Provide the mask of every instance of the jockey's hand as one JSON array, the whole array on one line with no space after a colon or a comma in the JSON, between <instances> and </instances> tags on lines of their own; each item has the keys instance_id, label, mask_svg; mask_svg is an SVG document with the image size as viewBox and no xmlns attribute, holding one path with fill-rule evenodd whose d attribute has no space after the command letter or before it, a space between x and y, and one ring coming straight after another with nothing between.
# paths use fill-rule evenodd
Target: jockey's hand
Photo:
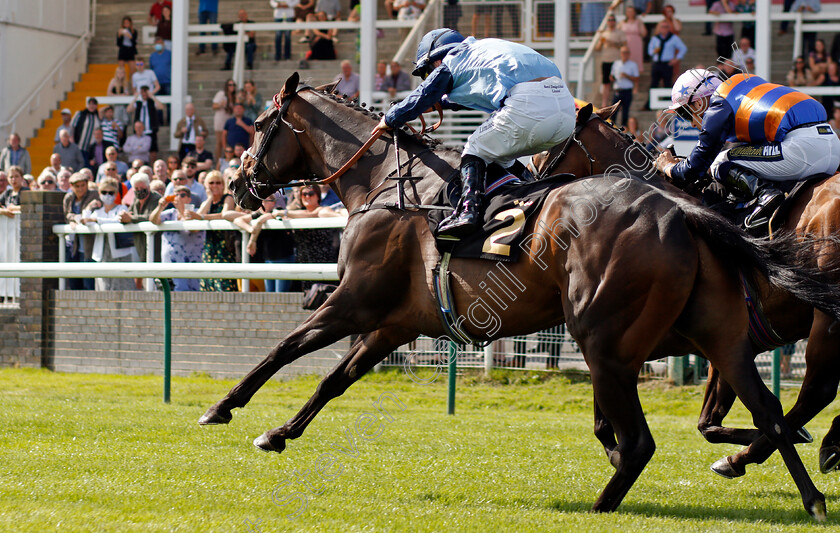
<instances>
[{"instance_id":1,"label":"jockey's hand","mask_svg":"<svg viewBox=\"0 0 840 533\"><path fill-rule=\"evenodd\" d=\"M658 156L655 162L656 169L664 174L669 178L671 177L671 170L678 161L667 149Z\"/></svg>"},{"instance_id":2,"label":"jockey's hand","mask_svg":"<svg viewBox=\"0 0 840 533\"><path fill-rule=\"evenodd\" d=\"M375 134L379 131L386 131L392 129L385 121L385 120L384 116L377 125L372 131L371 134Z\"/></svg>"}]
</instances>

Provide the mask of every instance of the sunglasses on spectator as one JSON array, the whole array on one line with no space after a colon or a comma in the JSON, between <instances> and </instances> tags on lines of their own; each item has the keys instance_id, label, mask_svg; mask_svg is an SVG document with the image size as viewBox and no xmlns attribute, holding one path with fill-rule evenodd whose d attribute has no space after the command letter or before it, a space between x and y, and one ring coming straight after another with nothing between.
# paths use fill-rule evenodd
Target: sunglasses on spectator
<instances>
[{"instance_id":1,"label":"sunglasses on spectator","mask_svg":"<svg viewBox=\"0 0 840 533\"><path fill-rule=\"evenodd\" d=\"M314 192L309 191L311 192L307 192L301 193L301 196L306 197L312 196L316 196L318 194Z\"/></svg>"},{"instance_id":2,"label":"sunglasses on spectator","mask_svg":"<svg viewBox=\"0 0 840 533\"><path fill-rule=\"evenodd\" d=\"M223 182L219 181L209 181L211 182L206 182L207 185L223 185Z\"/></svg>"},{"instance_id":3,"label":"sunglasses on spectator","mask_svg":"<svg viewBox=\"0 0 840 533\"><path fill-rule=\"evenodd\" d=\"M231 82L232 83L227 83L227 86L234 86L235 88L236 84Z\"/></svg>"},{"instance_id":4,"label":"sunglasses on spectator","mask_svg":"<svg viewBox=\"0 0 840 533\"><path fill-rule=\"evenodd\" d=\"M47 180L42 181L44 182L40 182L44 185L50 185L55 184L55 181Z\"/></svg>"},{"instance_id":5,"label":"sunglasses on spectator","mask_svg":"<svg viewBox=\"0 0 840 533\"><path fill-rule=\"evenodd\" d=\"M197 164L191 163L188 164L186 163L183 165L189 168L193 168L197 167Z\"/></svg>"},{"instance_id":6,"label":"sunglasses on spectator","mask_svg":"<svg viewBox=\"0 0 840 533\"><path fill-rule=\"evenodd\" d=\"M186 181L186 178L182 177L176 177L171 179L173 180L171 181Z\"/></svg>"},{"instance_id":7,"label":"sunglasses on spectator","mask_svg":"<svg viewBox=\"0 0 840 533\"><path fill-rule=\"evenodd\" d=\"M181 198L189 198L191 195L187 193L180 193L176 195Z\"/></svg>"},{"instance_id":8,"label":"sunglasses on spectator","mask_svg":"<svg viewBox=\"0 0 840 533\"><path fill-rule=\"evenodd\" d=\"M99 194L111 195L115 195L117 191L113 190L103 190L99 192L101 193Z\"/></svg>"},{"instance_id":9,"label":"sunglasses on spectator","mask_svg":"<svg viewBox=\"0 0 840 533\"><path fill-rule=\"evenodd\" d=\"M115 171L118 169L115 167L108 167L104 170L109 171Z\"/></svg>"}]
</instances>

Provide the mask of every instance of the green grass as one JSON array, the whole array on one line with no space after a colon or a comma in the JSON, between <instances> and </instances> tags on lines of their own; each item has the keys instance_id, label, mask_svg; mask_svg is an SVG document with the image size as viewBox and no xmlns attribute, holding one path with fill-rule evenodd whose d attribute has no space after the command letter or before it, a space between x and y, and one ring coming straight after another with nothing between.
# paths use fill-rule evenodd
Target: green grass
<instances>
[{"instance_id":1,"label":"green grass","mask_svg":"<svg viewBox=\"0 0 840 533\"><path fill-rule=\"evenodd\" d=\"M199 427L195 420L234 384L201 377L174 379L171 405L161 403L161 378L68 374L57 374L42 370L1 370L0 409L6 422L0 440L0 531L184 531L250 531L245 521L258 522L261 532L298 531L622 531L815 531L840 529L840 476L817 473L818 445L839 405L835 404L808 426L818 442L798 448L812 477L828 499L829 520L818 525L805 514L797 490L777 455L738 480L725 480L709 472L709 464L738 447L707 444L695 429L703 389L642 385L642 402L659 449L617 513L602 515L587 512L613 472L592 433L591 385L545 374L498 373L492 381L470 374L459 377L456 416L446 416L445 379L423 387L396 371L368 376L323 410L300 439L289 442L284 454L262 454L251 445L251 439L289 419L314 391L318 381L314 376L267 384L245 410L237 410L229 426ZM342 465L326 469L334 479L312 483L320 495L309 494L307 509L292 521L284 517L294 506L279 507L272 502L272 490L291 479L293 469L313 476L319 456L346 442L345 431L353 432L357 418L384 392L395 393L406 405L373 441L356 438L358 457L337 454ZM749 418L741 407L728 418L730 425L747 425ZM796 391L784 391L783 403L792 406ZM277 497L298 489L291 483Z\"/></svg>"}]
</instances>

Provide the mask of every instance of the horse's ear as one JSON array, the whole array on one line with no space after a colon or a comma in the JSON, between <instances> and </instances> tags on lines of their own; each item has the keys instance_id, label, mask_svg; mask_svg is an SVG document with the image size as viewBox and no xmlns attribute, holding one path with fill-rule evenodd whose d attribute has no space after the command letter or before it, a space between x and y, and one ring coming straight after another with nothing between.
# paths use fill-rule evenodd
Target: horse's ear
<instances>
[{"instance_id":1,"label":"horse's ear","mask_svg":"<svg viewBox=\"0 0 840 533\"><path fill-rule=\"evenodd\" d=\"M620 105L620 101L610 106L604 107L598 110L596 114L602 119L606 121L612 117L615 113Z\"/></svg>"},{"instance_id":2,"label":"horse's ear","mask_svg":"<svg viewBox=\"0 0 840 533\"><path fill-rule=\"evenodd\" d=\"M335 90L340 80L336 80L333 82L329 83L316 87L316 90L328 94L332 94Z\"/></svg>"},{"instance_id":3,"label":"horse's ear","mask_svg":"<svg viewBox=\"0 0 840 533\"><path fill-rule=\"evenodd\" d=\"M592 114L593 110L593 105L590 103L588 103L577 112L576 124L580 125L587 122Z\"/></svg>"},{"instance_id":4,"label":"horse's ear","mask_svg":"<svg viewBox=\"0 0 840 533\"><path fill-rule=\"evenodd\" d=\"M283 100L294 95L296 92L300 81L300 77L298 72L294 72L287 80L284 85L283 89L281 91L281 100Z\"/></svg>"}]
</instances>

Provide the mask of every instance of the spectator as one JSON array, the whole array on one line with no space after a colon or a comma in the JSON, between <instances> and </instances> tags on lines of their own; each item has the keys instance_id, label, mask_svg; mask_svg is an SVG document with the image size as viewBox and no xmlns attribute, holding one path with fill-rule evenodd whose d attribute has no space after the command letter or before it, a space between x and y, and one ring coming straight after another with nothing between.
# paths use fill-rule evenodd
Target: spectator
<instances>
[{"instance_id":1,"label":"spectator","mask_svg":"<svg viewBox=\"0 0 840 533\"><path fill-rule=\"evenodd\" d=\"M56 176L52 172L49 168L45 168L38 177L36 181L40 190L66 192L59 189Z\"/></svg>"},{"instance_id":2,"label":"spectator","mask_svg":"<svg viewBox=\"0 0 840 533\"><path fill-rule=\"evenodd\" d=\"M73 189L70 184L70 177L72 176L72 172L65 168L61 169L56 175L51 167L46 167L42 173L48 173L52 174L56 176L57 187L59 191L65 192L69 192Z\"/></svg>"},{"instance_id":3,"label":"spectator","mask_svg":"<svg viewBox=\"0 0 840 533\"><path fill-rule=\"evenodd\" d=\"M214 167L214 158L212 152L206 150L205 141L205 135L197 135L195 141L196 139L195 148L187 155L194 157L197 161L197 168L199 172L212 170Z\"/></svg>"},{"instance_id":4,"label":"spectator","mask_svg":"<svg viewBox=\"0 0 840 533\"><path fill-rule=\"evenodd\" d=\"M150 91L152 95L157 94L160 90L160 85L154 70L145 70L145 61L141 58L137 58L135 61L135 65L137 70L132 76L132 88L133 86L135 96L139 95L142 87L146 86Z\"/></svg>"},{"instance_id":5,"label":"spectator","mask_svg":"<svg viewBox=\"0 0 840 533\"><path fill-rule=\"evenodd\" d=\"M128 137L123 146L123 150L127 158L131 161L138 159L144 162L150 162L150 153L152 142L152 138L145 134L145 127L142 121L137 120L134 124L134 134Z\"/></svg>"},{"instance_id":6,"label":"spectator","mask_svg":"<svg viewBox=\"0 0 840 533\"><path fill-rule=\"evenodd\" d=\"M131 64L135 59L137 55L137 40L138 34L136 30L133 26L133 22L131 16L123 16L120 28L117 30L116 41L118 48L118 65L124 67L128 65L130 75Z\"/></svg>"},{"instance_id":7,"label":"spectator","mask_svg":"<svg viewBox=\"0 0 840 533\"><path fill-rule=\"evenodd\" d=\"M640 134L639 129L639 125L638 120L632 116L627 119L625 126L627 133L638 139Z\"/></svg>"},{"instance_id":8,"label":"spectator","mask_svg":"<svg viewBox=\"0 0 840 533\"><path fill-rule=\"evenodd\" d=\"M295 19L295 8L298 4L298 0L270 0L270 5L274 10L273 14L275 22L293 22ZM281 30L276 32L275 37L275 53L274 57L275 61L287 60L291 60L291 30Z\"/></svg>"},{"instance_id":9,"label":"spectator","mask_svg":"<svg viewBox=\"0 0 840 533\"><path fill-rule=\"evenodd\" d=\"M150 215L161 199L161 195L151 190L150 177L144 173L136 173L131 180L132 191L134 191L134 199L128 209L120 213L120 221L124 224L134 224L149 221ZM147 253L146 236L143 232L137 232L133 234L134 245L141 261L145 261ZM161 249L161 240L160 231L155 234L155 261L160 263ZM142 288L141 284L138 288Z\"/></svg>"},{"instance_id":10,"label":"spectator","mask_svg":"<svg viewBox=\"0 0 840 533\"><path fill-rule=\"evenodd\" d=\"M89 168L94 169L98 169L106 161L106 157L105 153L108 147L112 147L110 143L104 140L103 130L100 127L94 130L93 140L88 149L88 154Z\"/></svg>"},{"instance_id":11,"label":"spectator","mask_svg":"<svg viewBox=\"0 0 840 533\"><path fill-rule=\"evenodd\" d=\"M218 0L199 0L198 15L198 20L199 24L216 24L218 21ZM196 55L200 55L206 52L205 44L201 42ZM212 47L213 56L218 53L218 44L213 42ZM206 35L203 31L200 35Z\"/></svg>"},{"instance_id":12,"label":"spectator","mask_svg":"<svg viewBox=\"0 0 840 533\"><path fill-rule=\"evenodd\" d=\"M617 28L615 15L610 13L607 18L607 25L605 29L596 31L596 41L595 51L601 52L602 98L601 107L605 107L609 104L612 94L612 89L611 72L613 63L619 59L619 51L626 41L626 39L622 31Z\"/></svg>"},{"instance_id":13,"label":"spectator","mask_svg":"<svg viewBox=\"0 0 840 533\"><path fill-rule=\"evenodd\" d=\"M161 197L165 195L166 184L162 181L158 179L151 180L150 187L151 191L156 193Z\"/></svg>"},{"instance_id":14,"label":"spectator","mask_svg":"<svg viewBox=\"0 0 840 533\"><path fill-rule=\"evenodd\" d=\"M238 216L235 210L235 204L232 196L227 193L227 186L220 171L212 171L207 175L205 183L207 198L200 206L198 214L202 220L211 220L232 219ZM236 251L235 232L227 231L207 231L201 257L202 263L234 263L236 258ZM237 290L236 279L201 279L200 286L202 291L233 292Z\"/></svg>"},{"instance_id":15,"label":"spectator","mask_svg":"<svg viewBox=\"0 0 840 533\"><path fill-rule=\"evenodd\" d=\"M813 76L816 78L825 73L830 59L827 53L824 39L817 39L815 43L814 49L809 52L809 65Z\"/></svg>"},{"instance_id":16,"label":"spectator","mask_svg":"<svg viewBox=\"0 0 840 533\"><path fill-rule=\"evenodd\" d=\"M18 166L11 166L7 171L7 176L9 185L0 196L0 214L4 215L11 218L20 213L20 192L31 189L26 186L26 182L22 168Z\"/></svg>"},{"instance_id":17,"label":"spectator","mask_svg":"<svg viewBox=\"0 0 840 533\"><path fill-rule=\"evenodd\" d=\"M73 130L71 125L72 119L72 114L69 108L64 108L61 112L62 123L57 129L54 136L54 142L57 143L60 141L60 135L61 131L66 130L71 134L71 139L73 134Z\"/></svg>"},{"instance_id":18,"label":"spectator","mask_svg":"<svg viewBox=\"0 0 840 533\"><path fill-rule=\"evenodd\" d=\"M417 20L422 13L425 7L425 2L422 0L394 0L393 4L393 8L397 13L397 19L405 21L412 20Z\"/></svg>"},{"instance_id":19,"label":"spectator","mask_svg":"<svg viewBox=\"0 0 840 533\"><path fill-rule=\"evenodd\" d=\"M786 20L781 22L779 31L777 35L781 36L786 34L789 26L789 21ZM783 12L786 13L790 12L792 6L795 0L783 0Z\"/></svg>"},{"instance_id":20,"label":"spectator","mask_svg":"<svg viewBox=\"0 0 840 533\"><path fill-rule=\"evenodd\" d=\"M715 36L716 42L716 52L719 57L727 58L731 55L734 42L734 28L733 23L724 21L716 21L713 26L712 32ZM715 0L708 10L709 14L717 15L734 13L727 0Z\"/></svg>"},{"instance_id":21,"label":"spectator","mask_svg":"<svg viewBox=\"0 0 840 533\"><path fill-rule=\"evenodd\" d=\"M245 52L247 68L252 70L256 48L256 40L254 31L246 31L247 40L245 44ZM227 48L226 51L227 52L225 64L222 70L231 70L233 56L235 49ZM245 9L240 9L238 12L238 23L250 23L254 21L249 20Z\"/></svg>"},{"instance_id":22,"label":"spectator","mask_svg":"<svg viewBox=\"0 0 840 533\"><path fill-rule=\"evenodd\" d=\"M162 262L167 263L200 263L205 238L204 231L182 231L163 231L162 244ZM184 221L196 218L194 211L194 206L191 202L191 196L190 189L184 186L176 186L172 195L165 196L160 199L157 206L150 215L150 221L155 224L168 221ZM175 291L200 291L199 279L174 279ZM165 209L170 203L175 207Z\"/></svg>"},{"instance_id":23,"label":"spectator","mask_svg":"<svg viewBox=\"0 0 840 533\"><path fill-rule=\"evenodd\" d=\"M108 104L102 111L100 120L104 140L108 142L112 146L119 147L124 135L124 127L123 123L115 119L114 114L114 108Z\"/></svg>"},{"instance_id":24,"label":"spectator","mask_svg":"<svg viewBox=\"0 0 840 533\"><path fill-rule=\"evenodd\" d=\"M411 92L411 81L408 74L404 71L402 71L399 62L393 61L390 64L390 74L386 77L384 86L392 99L397 97L400 92L399 97L402 98L406 96L405 92Z\"/></svg>"},{"instance_id":25,"label":"spectator","mask_svg":"<svg viewBox=\"0 0 840 533\"><path fill-rule=\"evenodd\" d=\"M579 26L579 33L585 35L590 35L594 34L600 25L607 12L607 2L600 2L589 1L581 3Z\"/></svg>"},{"instance_id":26,"label":"spectator","mask_svg":"<svg viewBox=\"0 0 840 533\"><path fill-rule=\"evenodd\" d=\"M157 94L166 95L171 94L171 71L172 55L170 50L164 47L164 43L159 36L155 40L154 51L149 58L149 64L158 81L160 89Z\"/></svg>"},{"instance_id":27,"label":"spectator","mask_svg":"<svg viewBox=\"0 0 840 533\"><path fill-rule=\"evenodd\" d=\"M334 92L340 95L344 95L352 99L357 98L359 94L359 78L358 74L354 73L352 65L349 60L343 60L340 65L341 69L341 74L336 78L337 84Z\"/></svg>"},{"instance_id":28,"label":"spectator","mask_svg":"<svg viewBox=\"0 0 840 533\"><path fill-rule=\"evenodd\" d=\"M487 5L475 5L473 15L471 21L471 32L474 37L479 38L478 25L483 15L484 23L484 31L482 35L485 37L490 37L490 21L493 8ZM388 10L391 18L395 18L396 8L395 4L402 1L400 0L385 0L386 10ZM390 10L386 9L390 7Z\"/></svg>"},{"instance_id":29,"label":"spectator","mask_svg":"<svg viewBox=\"0 0 840 533\"><path fill-rule=\"evenodd\" d=\"M200 135L205 135L209 132L203 120L195 115L195 107L193 103L186 103L184 108L185 116L176 124L174 132L174 137L181 140L178 152L180 158L182 158L195 149L196 141L196 137Z\"/></svg>"},{"instance_id":30,"label":"spectator","mask_svg":"<svg viewBox=\"0 0 840 533\"><path fill-rule=\"evenodd\" d=\"M158 145L157 134L159 127L159 119L158 110L163 107L152 95L148 86L143 85L140 90L139 94L135 96L128 108L127 111L132 114L136 125L138 121L143 124L143 132L151 140L150 145L149 152L143 161L148 162L156 158L158 150Z\"/></svg>"},{"instance_id":31,"label":"spectator","mask_svg":"<svg viewBox=\"0 0 840 533\"><path fill-rule=\"evenodd\" d=\"M733 51L731 58L732 63L743 70L748 71L745 67L748 58L755 60L755 51L751 46L750 40L743 36L739 41L739 48Z\"/></svg>"},{"instance_id":32,"label":"spectator","mask_svg":"<svg viewBox=\"0 0 840 533\"><path fill-rule=\"evenodd\" d=\"M168 7L171 11L172 4L171 0L156 0L152 5L149 14L148 25L157 25L163 16L163 8Z\"/></svg>"},{"instance_id":33,"label":"spectator","mask_svg":"<svg viewBox=\"0 0 840 533\"><path fill-rule=\"evenodd\" d=\"M57 153L53 153L50 157L50 168L52 168L54 172L58 173L61 169L66 168L62 165L61 156Z\"/></svg>"},{"instance_id":34,"label":"spectator","mask_svg":"<svg viewBox=\"0 0 840 533\"><path fill-rule=\"evenodd\" d=\"M814 85L815 81L810 69L807 64L804 57L801 56L796 59L792 68L787 74L786 79L787 85L791 87L800 86L810 86Z\"/></svg>"},{"instance_id":35,"label":"spectator","mask_svg":"<svg viewBox=\"0 0 840 533\"><path fill-rule=\"evenodd\" d=\"M117 66L114 77L110 80L106 95L113 96L129 96L134 94L124 66ZM104 120L105 109L111 108L113 112L112 118L124 125L127 118L127 114L125 110L125 105L116 104L112 106L108 105L101 111L101 119Z\"/></svg>"},{"instance_id":36,"label":"spectator","mask_svg":"<svg viewBox=\"0 0 840 533\"><path fill-rule=\"evenodd\" d=\"M648 45L648 52L651 57L651 88L666 87L671 88L674 65L679 63L686 53L687 48L680 38L672 33L669 21L661 20L657 27L657 33L651 39ZM650 110L647 101L643 109Z\"/></svg>"},{"instance_id":37,"label":"spectator","mask_svg":"<svg viewBox=\"0 0 840 533\"><path fill-rule=\"evenodd\" d=\"M101 206L98 193L94 190L89 189L89 182L84 174L77 172L70 177L71 192L66 193L63 200L63 209L66 221L73 227L78 223L82 223L82 213L95 209ZM65 261L70 262L80 262L91 261L93 241L88 235L68 234L66 242L67 251ZM68 279L67 285L70 290L94 290L95 286L93 279Z\"/></svg>"},{"instance_id":38,"label":"spectator","mask_svg":"<svg viewBox=\"0 0 840 533\"><path fill-rule=\"evenodd\" d=\"M152 181L156 179L161 181L166 185L169 181L169 174L166 162L161 159L159 159L154 162L153 167L153 175L149 177Z\"/></svg>"},{"instance_id":39,"label":"spectator","mask_svg":"<svg viewBox=\"0 0 840 533\"><path fill-rule=\"evenodd\" d=\"M205 188L196 179L195 164L194 160L190 160L186 157L182 168L172 173L171 180L166 189L166 195L174 194L175 189L180 186L186 186L191 192L191 198L199 205L207 198ZM187 173L188 169L191 173L192 177Z\"/></svg>"},{"instance_id":40,"label":"spectator","mask_svg":"<svg viewBox=\"0 0 840 533\"><path fill-rule=\"evenodd\" d=\"M126 175L129 167L125 162L118 160L118 153L115 147L112 146L105 149L105 157L106 161L97 169L96 178L96 183L106 176L105 167L112 164L115 167L117 175L112 177L120 179Z\"/></svg>"},{"instance_id":41,"label":"spectator","mask_svg":"<svg viewBox=\"0 0 840 533\"><path fill-rule=\"evenodd\" d=\"M245 108L244 116L254 122L265 109L265 100L261 94L257 91L255 81L253 80L245 80L243 89L238 96L237 101L241 101Z\"/></svg>"},{"instance_id":42,"label":"spectator","mask_svg":"<svg viewBox=\"0 0 840 533\"><path fill-rule=\"evenodd\" d=\"M804 14L815 13L819 13L821 10L821 4L820 0L795 0L791 7L791 12L800 12ZM815 48L816 33L812 32L802 32L802 50L805 52L809 52Z\"/></svg>"},{"instance_id":43,"label":"spectator","mask_svg":"<svg viewBox=\"0 0 840 533\"><path fill-rule=\"evenodd\" d=\"M8 178L7 174L3 171L0 171L0 194L2 194L9 186Z\"/></svg>"},{"instance_id":44,"label":"spectator","mask_svg":"<svg viewBox=\"0 0 840 533\"><path fill-rule=\"evenodd\" d=\"M613 87L615 91L615 95L613 103L621 101L621 125L627 124L630 109L638 80L640 75L638 67L630 58L630 49L626 45L621 47L620 52L620 59L612 64L609 78L613 83Z\"/></svg>"},{"instance_id":45,"label":"spectator","mask_svg":"<svg viewBox=\"0 0 840 533\"><path fill-rule=\"evenodd\" d=\"M312 36L309 43L310 49L306 57L312 60L333 60L337 58L334 43L335 30L324 28L317 28L312 30ZM310 15L307 21L327 21L326 13L320 12L316 14Z\"/></svg>"},{"instance_id":46,"label":"spectator","mask_svg":"<svg viewBox=\"0 0 840 533\"><path fill-rule=\"evenodd\" d=\"M754 14L756 10L755 4L755 0L738 0L734 7L735 13L743 13ZM744 37L748 38L751 43L755 41L755 22L749 21L742 22L742 30L741 37L744 38Z\"/></svg>"},{"instance_id":47,"label":"spectator","mask_svg":"<svg viewBox=\"0 0 840 533\"><path fill-rule=\"evenodd\" d=\"M171 6L164 5L162 9L162 14L160 19L157 24L157 29L155 35L156 39L161 39L164 47L167 51L171 51L172 47L172 22L171 15L172 17Z\"/></svg>"},{"instance_id":48,"label":"spectator","mask_svg":"<svg viewBox=\"0 0 840 533\"><path fill-rule=\"evenodd\" d=\"M675 10L674 5L669 4L664 5L662 10L663 20L667 20L670 24L672 33L676 35L680 34L683 26L681 21L675 17Z\"/></svg>"},{"instance_id":49,"label":"spectator","mask_svg":"<svg viewBox=\"0 0 840 533\"><path fill-rule=\"evenodd\" d=\"M109 178L114 179L121 181L118 171L116 163L108 161L108 162L102 164L98 170L102 172L101 176L97 175L96 183L101 183L105 179Z\"/></svg>"},{"instance_id":50,"label":"spectator","mask_svg":"<svg viewBox=\"0 0 840 533\"><path fill-rule=\"evenodd\" d=\"M72 121L71 126L73 130L73 138L74 142L83 153L85 161L90 161L90 148L93 141L93 130L100 128L100 122L98 110L98 101L94 98L88 98L86 108L76 113Z\"/></svg>"},{"instance_id":51,"label":"spectator","mask_svg":"<svg viewBox=\"0 0 840 533\"><path fill-rule=\"evenodd\" d=\"M625 35L627 45L630 50L630 60L634 62L638 67L641 74L643 71L644 49L643 42L645 37L647 37L647 30L645 26L637 15L637 8L630 4L626 9L625 16L625 20L620 24L619 28Z\"/></svg>"},{"instance_id":52,"label":"spectator","mask_svg":"<svg viewBox=\"0 0 840 533\"><path fill-rule=\"evenodd\" d=\"M175 171L180 169L181 162L180 158L176 155L169 155L166 160L167 164L167 168L169 173L170 178Z\"/></svg>"},{"instance_id":53,"label":"spectator","mask_svg":"<svg viewBox=\"0 0 840 533\"><path fill-rule=\"evenodd\" d=\"M59 141L55 146L53 152L59 154L62 164L76 171L81 170L85 165L85 158L82 152L76 144L72 142L70 131L64 129L60 135Z\"/></svg>"},{"instance_id":54,"label":"spectator","mask_svg":"<svg viewBox=\"0 0 840 533\"><path fill-rule=\"evenodd\" d=\"M239 143L245 146L251 146L253 141L254 131L253 122L244 116L245 109L242 103L237 102L234 106L233 115L225 124L224 131L226 141L228 146L234 146Z\"/></svg>"},{"instance_id":55,"label":"spectator","mask_svg":"<svg viewBox=\"0 0 840 533\"><path fill-rule=\"evenodd\" d=\"M315 14L315 0L299 0L297 4L294 8L295 18L297 22L309 21L309 15ZM299 43L308 43L310 39L309 35L309 31L305 31L305 35L300 39Z\"/></svg>"},{"instance_id":56,"label":"spectator","mask_svg":"<svg viewBox=\"0 0 840 533\"><path fill-rule=\"evenodd\" d=\"M326 16L325 20L334 21L341 20L341 4L339 0L317 0L315 8L315 15L322 13ZM319 16L319 20L322 20Z\"/></svg>"},{"instance_id":57,"label":"spectator","mask_svg":"<svg viewBox=\"0 0 840 533\"><path fill-rule=\"evenodd\" d=\"M29 174L25 174L23 175L25 183L25 186L29 187L32 191L36 191L40 190L39 184L33 175Z\"/></svg>"},{"instance_id":58,"label":"spectator","mask_svg":"<svg viewBox=\"0 0 840 533\"><path fill-rule=\"evenodd\" d=\"M299 230L294 232L297 263L336 263L338 258L339 237L340 233L333 229L312 229L308 230ZM285 217L292 218L327 217L342 216L331 209L320 205L320 190L313 186L304 186L299 189L299 201L302 209L290 209L286 211ZM304 291L310 287L313 282L304 282Z\"/></svg>"},{"instance_id":59,"label":"spectator","mask_svg":"<svg viewBox=\"0 0 840 533\"><path fill-rule=\"evenodd\" d=\"M384 61L378 61L376 67L375 77L374 82L374 91L378 91L383 92L386 90L385 85L387 74L387 63Z\"/></svg>"},{"instance_id":60,"label":"spectator","mask_svg":"<svg viewBox=\"0 0 840 533\"><path fill-rule=\"evenodd\" d=\"M214 116L214 130L216 142L216 146L215 153L217 158L222 159L225 146L225 133L224 133L226 122L233 117L233 106L236 100L236 84L233 79L228 79L223 89L217 92L212 101L212 109L215 111Z\"/></svg>"},{"instance_id":61,"label":"spectator","mask_svg":"<svg viewBox=\"0 0 840 533\"><path fill-rule=\"evenodd\" d=\"M31 173L32 167L30 157L27 150L21 146L21 140L19 135L14 132L10 134L8 145L0 151L0 171L8 172L8 169L12 166L18 166L22 168L24 174Z\"/></svg>"},{"instance_id":62,"label":"spectator","mask_svg":"<svg viewBox=\"0 0 840 533\"><path fill-rule=\"evenodd\" d=\"M244 215L234 221L236 225L244 229L250 233L247 249L253 263L277 264L282 263L295 263L294 238L291 231L279 230L267 231L263 232L262 229L267 221L277 218L281 218L282 212L276 209L281 206L277 201L283 198L279 192L263 200L261 208L253 213ZM288 292L291 287L291 280L271 280L265 279L265 292Z\"/></svg>"},{"instance_id":63,"label":"spectator","mask_svg":"<svg viewBox=\"0 0 840 533\"><path fill-rule=\"evenodd\" d=\"M91 259L96 262L136 262L140 260L135 247L133 236L128 233L97 233L93 242ZM98 224L119 223L121 213L127 212L127 208L116 201L116 196L120 185L118 181L112 178L106 178L98 185L100 206L94 210L92 206L82 213L82 223L89 224L93 223ZM135 283L129 278L95 278L95 290L99 291L120 290L135 290Z\"/></svg>"},{"instance_id":64,"label":"spectator","mask_svg":"<svg viewBox=\"0 0 840 533\"><path fill-rule=\"evenodd\" d=\"M840 106L835 106L833 110L833 117L829 121L830 126L831 126L834 133L840 137Z\"/></svg>"},{"instance_id":65,"label":"spectator","mask_svg":"<svg viewBox=\"0 0 840 533\"><path fill-rule=\"evenodd\" d=\"M235 156L234 152L234 148L230 146L225 146L223 156L219 161L218 170L224 173L229 167L231 161Z\"/></svg>"},{"instance_id":66,"label":"spectator","mask_svg":"<svg viewBox=\"0 0 840 533\"><path fill-rule=\"evenodd\" d=\"M826 72L817 76L816 83L817 86L832 87L840 87L840 66L836 63L828 60ZM834 95L824 95L822 101L828 116L833 116L833 109L840 104L839 100L840 96Z\"/></svg>"}]
</instances>

